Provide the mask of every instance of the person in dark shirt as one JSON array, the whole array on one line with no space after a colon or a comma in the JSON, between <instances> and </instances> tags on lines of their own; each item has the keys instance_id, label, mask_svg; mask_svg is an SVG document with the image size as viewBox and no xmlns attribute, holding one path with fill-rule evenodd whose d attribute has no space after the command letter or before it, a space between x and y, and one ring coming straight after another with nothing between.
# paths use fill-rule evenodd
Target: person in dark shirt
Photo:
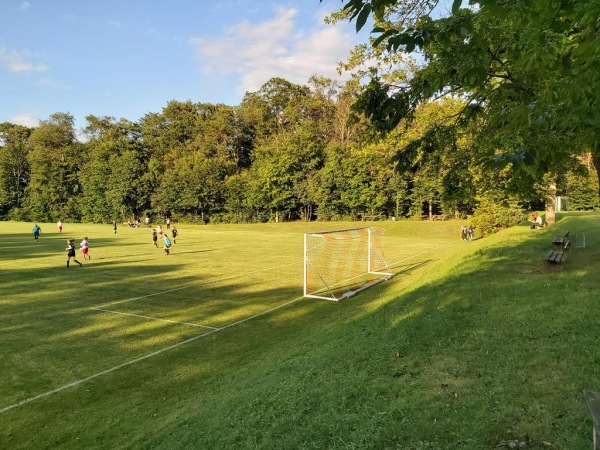
<instances>
[{"instance_id":1,"label":"person in dark shirt","mask_svg":"<svg viewBox=\"0 0 600 450\"><path fill-rule=\"evenodd\" d=\"M69 267L71 258L81 267L82 267L82 263L75 259L76 257L74 240L72 239L68 239L67 242L67 248L66 248L68 252L67 257L68 255L67 262L67 267Z\"/></svg>"}]
</instances>

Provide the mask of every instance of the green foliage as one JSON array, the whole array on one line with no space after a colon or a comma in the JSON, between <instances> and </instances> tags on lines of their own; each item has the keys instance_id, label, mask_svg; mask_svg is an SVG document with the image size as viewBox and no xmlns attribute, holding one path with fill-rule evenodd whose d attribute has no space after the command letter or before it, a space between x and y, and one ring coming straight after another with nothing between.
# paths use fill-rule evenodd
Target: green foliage
<instances>
[{"instance_id":1,"label":"green foliage","mask_svg":"<svg viewBox=\"0 0 600 450\"><path fill-rule=\"evenodd\" d=\"M27 161L27 156L30 150L29 138L33 129L22 126L3 122L0 126L0 141L3 145L0 146L0 218L6 216L13 210L15 210L13 217L20 218L22 213L16 213L16 210L20 210L25 198L25 189L28 183L29 165Z\"/></svg>"},{"instance_id":2,"label":"green foliage","mask_svg":"<svg viewBox=\"0 0 600 450\"><path fill-rule=\"evenodd\" d=\"M471 220L472 224L484 235L494 233L502 229L508 228L522 223L527 220L527 216L520 206L506 202L500 203L484 198L478 204L476 211Z\"/></svg>"},{"instance_id":3,"label":"green foliage","mask_svg":"<svg viewBox=\"0 0 600 450\"><path fill-rule=\"evenodd\" d=\"M472 8L461 8L462 2L454 1L448 16L433 14L428 1L375 0L371 1L352 0L345 2L346 20L357 20L357 29L366 24L365 15L371 14L375 23L373 46L382 46L392 53L421 51L425 62L406 83L380 82L379 74L375 72L356 105L370 119L378 132L389 132L400 120L413 118L417 106L442 96L459 96L466 100L460 123L461 128L476 122L476 128L472 128L477 159L498 165L510 167L539 179L565 166L573 156L594 148L599 139L598 114L588 107L598 103L600 55L596 22L600 9L599 2L500 2L493 0L471 1Z\"/></svg>"},{"instance_id":4,"label":"green foliage","mask_svg":"<svg viewBox=\"0 0 600 450\"><path fill-rule=\"evenodd\" d=\"M443 214L448 217L465 216L476 204L475 199L482 196L500 201L510 198L525 205L543 202L547 191L541 165L526 165L525 137L498 131L479 115L482 107L449 97L421 104L416 97L406 107L413 120L398 120L398 103L404 94L395 97L387 83L395 78L402 84L406 74L387 75L372 83L374 95L367 110L383 104L370 119L382 127L369 127L367 118L351 108L360 88L356 78L343 85L322 77L313 76L306 87L277 78L267 82L259 91L247 94L239 107L172 101L159 113L149 113L137 123L111 117L87 116L86 142L77 142L71 115L57 113L34 129L3 123L0 134L0 218L56 221L119 222L137 218L170 216L193 223L355 219L369 217L420 217L425 214ZM586 208L598 203L596 194L576 194ZM563 158L561 166L567 172L578 166L571 156ZM520 145L510 158L499 151L512 143ZM559 185L559 190L578 188Z\"/></svg>"},{"instance_id":5,"label":"green foliage","mask_svg":"<svg viewBox=\"0 0 600 450\"><path fill-rule=\"evenodd\" d=\"M598 178L593 174L587 171L582 174L571 173L567 175L562 191L562 193L569 198L569 210L576 211L600 210L600 199L598 195Z\"/></svg>"}]
</instances>

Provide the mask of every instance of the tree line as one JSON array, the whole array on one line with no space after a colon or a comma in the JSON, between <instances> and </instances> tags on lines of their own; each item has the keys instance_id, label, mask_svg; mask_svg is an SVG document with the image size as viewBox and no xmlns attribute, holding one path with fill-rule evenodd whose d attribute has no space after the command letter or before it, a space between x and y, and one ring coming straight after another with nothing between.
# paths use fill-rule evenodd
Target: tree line
<instances>
[{"instance_id":1,"label":"tree line","mask_svg":"<svg viewBox=\"0 0 600 450\"><path fill-rule=\"evenodd\" d=\"M457 119L466 102L461 98L448 98L424 103L415 110L412 120L401 120L382 136L356 105L362 90L356 78L343 84L315 75L304 86L273 77L256 92L248 92L238 106L172 100L158 113L148 113L138 121L88 115L81 136L75 128L73 115L57 112L34 128L8 123L0 123L0 218L4 220L109 222L168 216L192 223L225 222L231 223L294 220L343 220L429 217L442 214L448 217L466 216L479 210L505 208L505 217L514 219L514 211L544 203L544 188L533 176L524 176L508 167L490 166L478 150L481 140L474 122L457 134ZM575 209L589 209L599 207L597 180L591 175L592 161L580 159L563 169L557 192L570 195Z\"/></svg>"},{"instance_id":2,"label":"tree line","mask_svg":"<svg viewBox=\"0 0 600 450\"><path fill-rule=\"evenodd\" d=\"M357 47L346 65L352 69L374 60L380 63L362 74L370 81L355 104L381 135L389 134L402 122L415 120L418 109L425 104L445 98L459 98L463 100L454 123L434 127L398 154L399 159L410 165L416 150L433 157L441 147L459 143L467 135L474 140L472 156L488 166L487 174L493 176L504 168L510 168L513 180L505 187L518 196L541 189L548 221L554 221L554 200L557 195L569 195L577 206L597 207L597 195L584 193L579 186L567 186L564 180L575 172L582 174L590 171L600 178L600 122L599 118L600 56L597 19L600 14L600 2L569 0L396 0L345 0L342 9L330 17L331 22L342 20L354 22L358 31L368 24L373 24L369 44Z\"/></svg>"}]
</instances>

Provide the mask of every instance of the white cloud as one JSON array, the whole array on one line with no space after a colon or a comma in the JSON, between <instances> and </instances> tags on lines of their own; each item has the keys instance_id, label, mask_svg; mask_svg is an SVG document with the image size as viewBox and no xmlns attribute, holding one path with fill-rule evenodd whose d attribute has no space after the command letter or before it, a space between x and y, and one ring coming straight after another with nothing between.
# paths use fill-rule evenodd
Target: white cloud
<instances>
[{"instance_id":1,"label":"white cloud","mask_svg":"<svg viewBox=\"0 0 600 450\"><path fill-rule=\"evenodd\" d=\"M45 72L48 68L43 64L32 63L28 60L34 57L30 52L26 51L19 52L0 47L0 67L4 66L9 72Z\"/></svg>"},{"instance_id":2,"label":"white cloud","mask_svg":"<svg viewBox=\"0 0 600 450\"><path fill-rule=\"evenodd\" d=\"M12 117L9 122L14 124L21 125L29 127L37 127L39 123L39 117L37 114L29 112L23 112L25 113L18 114Z\"/></svg>"},{"instance_id":3,"label":"white cloud","mask_svg":"<svg viewBox=\"0 0 600 450\"><path fill-rule=\"evenodd\" d=\"M27 1L22 1L20 7L19 5L19 10L24 11L29 10L31 6L29 2Z\"/></svg>"},{"instance_id":4,"label":"white cloud","mask_svg":"<svg viewBox=\"0 0 600 450\"><path fill-rule=\"evenodd\" d=\"M120 28L122 27L122 23L116 20L111 20L107 22L106 22L108 26L115 28Z\"/></svg>"},{"instance_id":5,"label":"white cloud","mask_svg":"<svg viewBox=\"0 0 600 450\"><path fill-rule=\"evenodd\" d=\"M239 93L257 90L272 77L281 77L298 84L305 84L313 73L333 78L339 78L336 70L338 62L346 59L354 42L354 36L343 32L342 28L323 24L321 20L317 26L309 30L299 29L296 24L298 9L281 7L276 10L276 18L257 24L251 24L245 21L226 29L224 35L210 38L198 37L190 40L201 60L202 71L209 74L240 76Z\"/></svg>"}]
</instances>

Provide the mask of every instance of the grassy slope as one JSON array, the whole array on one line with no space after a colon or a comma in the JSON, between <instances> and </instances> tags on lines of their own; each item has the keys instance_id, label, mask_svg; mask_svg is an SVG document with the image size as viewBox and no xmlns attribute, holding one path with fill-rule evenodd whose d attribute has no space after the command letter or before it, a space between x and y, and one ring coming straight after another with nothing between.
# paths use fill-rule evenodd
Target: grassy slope
<instances>
[{"instance_id":1,"label":"grassy slope","mask_svg":"<svg viewBox=\"0 0 600 450\"><path fill-rule=\"evenodd\" d=\"M521 226L474 242L443 246L449 236L458 235L459 225L451 222L423 223L399 222L386 224L396 277L343 302L303 301L137 363L46 398L0 414L0 448L480 448L509 447L513 441L526 442L528 448L590 448L591 424L581 394L585 387L600 388L600 353L597 349L600 225L599 215L568 215L551 228L533 231ZM26 353L47 359L49 380L38 380L39 386L23 386L27 392L41 392L58 379L70 380L91 373L69 363L76 348L79 360L101 357L110 368L123 358L110 347L90 346L88 338L104 339L122 325L116 317L97 333L67 346L63 355L56 346L51 356L35 353L36 341ZM89 282L99 289L93 302L112 297L122 287L115 283L115 271L121 270L129 277L146 277L141 285L128 285L132 289L160 288L160 274L173 262L162 262L145 268L110 266ZM23 336L22 327L51 332L53 322L39 319L39 308L54 308L49 302L18 310L10 301L10 326L2 333L4 344L18 345L10 336ZM567 231L587 233L586 249L573 248L564 269L546 267L542 260L552 238ZM64 292L82 292L63 278L54 291L47 272L56 269L40 267L38 295L56 300ZM209 231L266 232L274 236L283 228L274 224L254 227L206 227ZM17 270L11 277L24 288L10 291L31 302L25 282L32 272ZM139 333L115 337L119 345L135 347ZM23 396L0 387L4 405ZM169 338L173 342L188 337L175 328ZM435 245L438 239L440 250L410 258ZM64 301L75 309L85 296ZM191 275L184 271L178 281L185 283ZM283 230L300 229L301 225L291 225ZM146 271L157 271L158 280ZM324 224L310 224L314 231ZM62 369L53 374L53 364ZM277 295L265 289L265 296Z\"/></svg>"}]
</instances>

